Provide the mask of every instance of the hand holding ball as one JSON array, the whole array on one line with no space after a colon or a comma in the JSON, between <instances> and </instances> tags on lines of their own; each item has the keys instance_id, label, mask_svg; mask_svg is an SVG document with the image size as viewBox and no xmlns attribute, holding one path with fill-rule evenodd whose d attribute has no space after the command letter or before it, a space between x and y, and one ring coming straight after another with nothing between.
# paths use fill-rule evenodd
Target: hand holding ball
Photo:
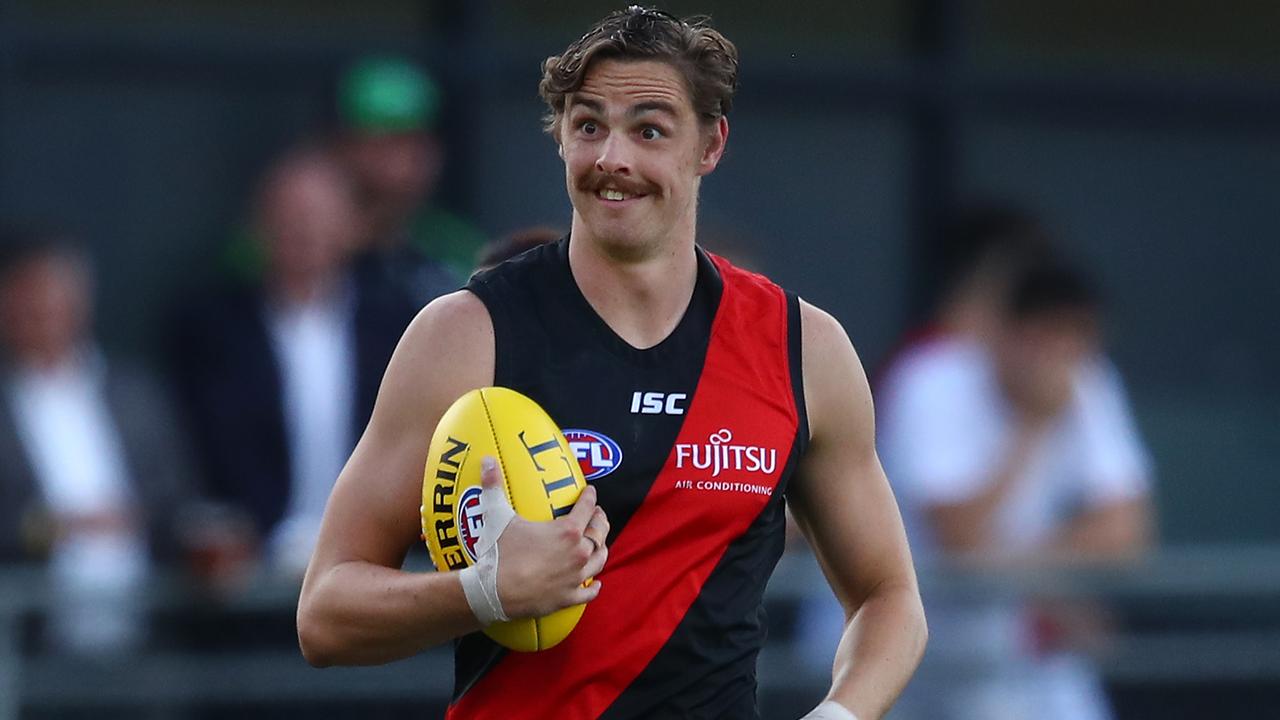
<instances>
[{"instance_id":1,"label":"hand holding ball","mask_svg":"<svg viewBox=\"0 0 1280 720\"><path fill-rule=\"evenodd\" d=\"M596 506L594 489L587 486L577 461L559 429L534 401L506 388L483 388L464 395L443 416L433 437L425 473L421 514L424 536L436 566L440 571L460 570L469 603L485 626L484 632L500 644L523 652L550 648L564 639L577 623L588 601L597 595L601 586L590 579L601 570L608 553L604 545L609 526L602 510Z\"/></svg>"}]
</instances>

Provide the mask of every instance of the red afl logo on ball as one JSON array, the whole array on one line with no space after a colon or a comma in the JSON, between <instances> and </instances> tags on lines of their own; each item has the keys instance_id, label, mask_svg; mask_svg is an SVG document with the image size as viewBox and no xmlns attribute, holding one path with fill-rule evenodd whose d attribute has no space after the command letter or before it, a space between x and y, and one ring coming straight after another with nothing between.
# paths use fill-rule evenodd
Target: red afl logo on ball
<instances>
[{"instance_id":1,"label":"red afl logo on ball","mask_svg":"<svg viewBox=\"0 0 1280 720\"><path fill-rule=\"evenodd\" d=\"M483 525L483 517L480 507L481 487L473 486L464 491L458 502L457 521L459 540L473 564L477 559L476 546L479 539L479 532Z\"/></svg>"},{"instance_id":2,"label":"red afl logo on ball","mask_svg":"<svg viewBox=\"0 0 1280 720\"><path fill-rule=\"evenodd\" d=\"M579 462L585 480L592 480L610 474L620 466L622 455L620 447L614 440L600 433L582 429L566 429L562 432Z\"/></svg>"}]
</instances>

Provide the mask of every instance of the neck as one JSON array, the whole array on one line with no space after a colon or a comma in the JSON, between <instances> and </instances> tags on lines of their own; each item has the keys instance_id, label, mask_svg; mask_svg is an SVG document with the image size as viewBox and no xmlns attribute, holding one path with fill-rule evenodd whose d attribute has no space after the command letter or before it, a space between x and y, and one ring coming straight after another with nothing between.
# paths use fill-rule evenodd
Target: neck
<instances>
[{"instance_id":1,"label":"neck","mask_svg":"<svg viewBox=\"0 0 1280 720\"><path fill-rule=\"evenodd\" d=\"M620 252L589 236L575 217L569 249L569 261L574 280L590 305L612 330L633 347L644 349L658 344L668 336L679 323L692 297L697 275L697 261L692 232L686 240L668 243L642 252Z\"/></svg>"},{"instance_id":2,"label":"neck","mask_svg":"<svg viewBox=\"0 0 1280 720\"><path fill-rule=\"evenodd\" d=\"M19 366L40 374L48 374L70 365L78 359L79 353L79 345L65 345L38 347L33 347L15 354L14 358Z\"/></svg>"}]
</instances>

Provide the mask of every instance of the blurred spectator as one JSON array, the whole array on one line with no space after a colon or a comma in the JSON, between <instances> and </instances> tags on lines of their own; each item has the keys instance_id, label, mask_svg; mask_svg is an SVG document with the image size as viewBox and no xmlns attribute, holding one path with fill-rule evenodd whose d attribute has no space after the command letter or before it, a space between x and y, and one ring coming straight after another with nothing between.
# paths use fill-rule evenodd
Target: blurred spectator
<instances>
[{"instance_id":1,"label":"blurred spectator","mask_svg":"<svg viewBox=\"0 0 1280 720\"><path fill-rule=\"evenodd\" d=\"M150 568L149 550L159 559L174 558L176 518L190 480L172 409L151 375L105 356L90 334L93 311L90 262L86 254L63 235L22 230L5 231L0 248L0 329L6 349L0 418L0 560L47 562L54 585L48 630L53 645L77 651L122 650L143 639L142 611L135 602Z\"/></svg>"},{"instance_id":2,"label":"blurred spectator","mask_svg":"<svg viewBox=\"0 0 1280 720\"><path fill-rule=\"evenodd\" d=\"M1047 564L1132 558L1144 550L1150 540L1149 461L1128 409L1117 371L1099 354L1097 298L1085 277L1061 263L1036 263L1013 274L997 323L978 333L951 333L917 345L894 365L879 393L881 455L900 500L917 559L966 556L989 562ZM1097 674L1068 647L1080 639L1045 633L1055 619L1018 600L963 601L933 596L924 581L932 641L923 666L902 704L923 704L923 717L991 720L1031 718L1085 720L1110 717Z\"/></svg>"},{"instance_id":3,"label":"blurred spectator","mask_svg":"<svg viewBox=\"0 0 1280 720\"><path fill-rule=\"evenodd\" d=\"M488 243L482 247L477 255L475 272L488 269L517 256L535 247L548 243L557 241L565 235L563 231L547 226L535 226L518 230L502 238Z\"/></svg>"},{"instance_id":4,"label":"blurred spectator","mask_svg":"<svg viewBox=\"0 0 1280 720\"><path fill-rule=\"evenodd\" d=\"M952 212L937 248L939 263L938 284L926 299L927 314L921 322L905 331L897 344L872 372L872 384L878 407L883 407L884 381L900 372L899 366L922 350L943 341L990 342L1000 327L1005 301L1013 278L1029 264L1051 253L1047 233L1031 214L1013 205L999 202L981 202L961 207ZM842 610L833 599L824 595L808 599L799 614L797 631L805 651L805 659L815 670L829 666L843 623ZM798 531L793 531L791 548L803 547ZM910 508L902 508L907 522L911 522ZM894 479L891 468L886 465L891 483Z\"/></svg>"},{"instance_id":5,"label":"blurred spectator","mask_svg":"<svg viewBox=\"0 0 1280 720\"><path fill-rule=\"evenodd\" d=\"M441 99L439 89L430 76L419 67L401 58L368 58L351 66L339 80L337 97L338 127L333 148L355 182L361 227L359 256L360 272L370 274L370 282L389 283L406 294L413 312L436 296L459 288L459 279L467 277L484 236L477 228L435 204L434 200L445 158L445 148L434 130Z\"/></svg>"},{"instance_id":6,"label":"blurred spectator","mask_svg":"<svg viewBox=\"0 0 1280 720\"><path fill-rule=\"evenodd\" d=\"M898 345L876 371L876 381L890 372L895 361L910 354L913 348L944 336L986 341L998 330L1010 282L1023 267L1049 255L1051 248L1047 233L1033 216L1016 206L998 203L984 203L964 207L954 212L941 239L938 249L940 272L936 291L927 301L928 314L922 323L907 331Z\"/></svg>"},{"instance_id":7,"label":"blurred spectator","mask_svg":"<svg viewBox=\"0 0 1280 720\"><path fill-rule=\"evenodd\" d=\"M263 540L268 559L287 572L304 571L330 489L369 416L389 351L384 338L399 332L353 281L349 261L358 233L357 211L347 176L329 154L308 147L286 156L269 170L255 197L255 233L266 261L262 281L222 289L180 316L173 341L172 367L191 419L212 495L248 513Z\"/></svg>"}]
</instances>

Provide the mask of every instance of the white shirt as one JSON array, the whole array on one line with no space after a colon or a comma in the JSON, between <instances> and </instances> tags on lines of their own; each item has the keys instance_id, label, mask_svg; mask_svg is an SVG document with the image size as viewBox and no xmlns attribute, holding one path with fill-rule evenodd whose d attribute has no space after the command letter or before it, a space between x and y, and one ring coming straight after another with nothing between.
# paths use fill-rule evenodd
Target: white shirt
<instances>
[{"instance_id":1,"label":"white shirt","mask_svg":"<svg viewBox=\"0 0 1280 720\"><path fill-rule=\"evenodd\" d=\"M70 361L50 370L18 370L9 389L18 434L27 454L44 499L52 513L74 515L122 510L131 504L127 469L114 422L102 396L102 373L100 361L91 356Z\"/></svg>"},{"instance_id":2,"label":"white shirt","mask_svg":"<svg viewBox=\"0 0 1280 720\"><path fill-rule=\"evenodd\" d=\"M352 419L356 379L352 296L347 286L332 296L303 306L269 308L267 324L280 371L284 419L291 469L289 501L284 516L272 531L268 543L276 561L288 569L304 570L319 533L319 524L332 487L353 446Z\"/></svg>"},{"instance_id":3,"label":"white shirt","mask_svg":"<svg viewBox=\"0 0 1280 720\"><path fill-rule=\"evenodd\" d=\"M1014 417L998 386L993 359L979 343L944 338L924 345L901 359L887 378L880 394L879 444L882 460L911 521L916 551L935 550L933 537L921 523L920 511L932 504L960 502L980 494L992 480L1014 437ZM1027 469L995 516L994 540L1003 545L1034 546L1078 511L1147 494L1152 465L1132 419L1118 372L1101 358L1085 365L1076 376L1073 400L1030 459Z\"/></svg>"},{"instance_id":4,"label":"white shirt","mask_svg":"<svg viewBox=\"0 0 1280 720\"><path fill-rule=\"evenodd\" d=\"M103 365L98 355L88 351L51 370L18 370L9 388L17 431L46 504L54 515L72 518L52 548L49 569L54 589L50 612L50 637L59 646L82 652L107 652L131 647L143 634L141 608L135 601L147 573L146 547L140 529L124 523L114 531L81 529L74 516L128 514L135 502L123 447L103 394Z\"/></svg>"}]
</instances>

